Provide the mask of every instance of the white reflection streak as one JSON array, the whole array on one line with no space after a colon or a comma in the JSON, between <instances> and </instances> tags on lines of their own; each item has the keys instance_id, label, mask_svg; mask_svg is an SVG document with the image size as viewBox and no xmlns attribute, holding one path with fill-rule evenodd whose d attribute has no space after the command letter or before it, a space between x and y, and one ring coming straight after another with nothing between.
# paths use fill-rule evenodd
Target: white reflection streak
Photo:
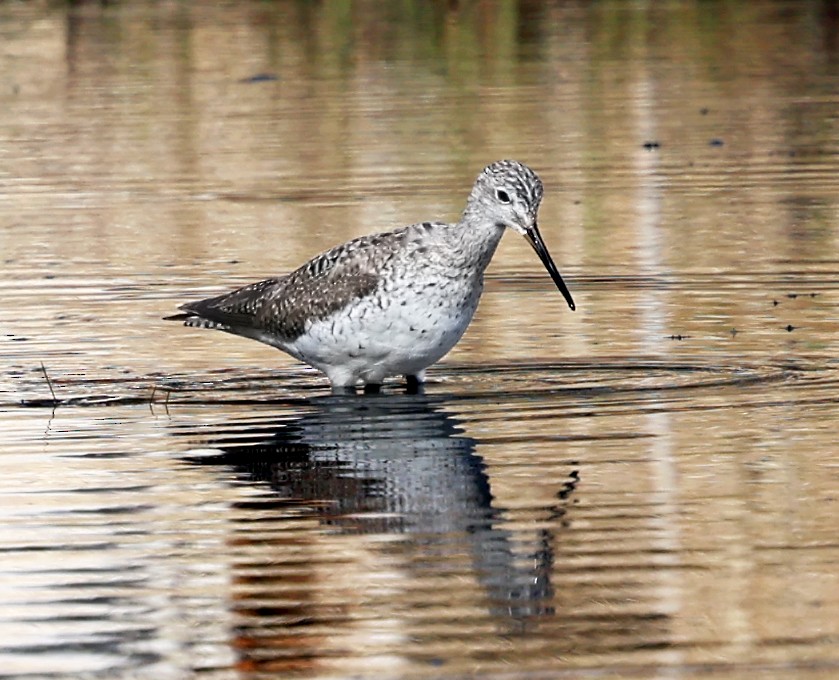
<instances>
[{"instance_id":1,"label":"white reflection streak","mask_svg":"<svg viewBox=\"0 0 839 680\"><path fill-rule=\"evenodd\" d=\"M656 587L659 611L676 619L683 608L683 586L678 570L671 568L678 566L682 552L678 522L677 472L673 452L673 439L670 414L666 412L646 414L645 418L647 427L654 436L649 439L650 471L655 491L651 521L655 530L656 567L660 567ZM635 168L638 179L637 213L638 267L641 274L655 276L663 271L660 228L661 224L662 178L659 169L660 153L657 148L647 149L639 141L635 155ZM643 304L639 305L642 328L641 351L646 355L660 354L667 328L666 291L652 288L644 291ZM639 140L656 141L657 127L654 112L656 107L654 78L646 69L640 74L637 86L638 95L633 101ZM667 653L667 663L675 665L665 674L680 675L677 664L683 661L684 653L675 648ZM674 630L670 633L677 637L678 632Z\"/></svg>"}]
</instances>

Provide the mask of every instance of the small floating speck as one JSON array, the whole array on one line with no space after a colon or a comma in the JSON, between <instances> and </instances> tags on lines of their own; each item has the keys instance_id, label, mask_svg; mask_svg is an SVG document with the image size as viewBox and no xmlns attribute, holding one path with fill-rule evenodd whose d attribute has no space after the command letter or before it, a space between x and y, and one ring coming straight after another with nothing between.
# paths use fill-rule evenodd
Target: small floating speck
<instances>
[{"instance_id":1,"label":"small floating speck","mask_svg":"<svg viewBox=\"0 0 839 680\"><path fill-rule=\"evenodd\" d=\"M250 83L269 82L278 80L278 76L274 74L270 73L258 73L248 77L244 78L239 81L245 83Z\"/></svg>"},{"instance_id":2,"label":"small floating speck","mask_svg":"<svg viewBox=\"0 0 839 680\"><path fill-rule=\"evenodd\" d=\"M724 145L724 141L722 139L718 138L713 138L709 141L709 145L713 147L721 147Z\"/></svg>"},{"instance_id":3,"label":"small floating speck","mask_svg":"<svg viewBox=\"0 0 839 680\"><path fill-rule=\"evenodd\" d=\"M791 332L797 328L791 324L788 324L786 327L787 332Z\"/></svg>"},{"instance_id":4,"label":"small floating speck","mask_svg":"<svg viewBox=\"0 0 839 680\"><path fill-rule=\"evenodd\" d=\"M657 149L661 146L659 142L654 140L644 142L643 148L649 151Z\"/></svg>"}]
</instances>

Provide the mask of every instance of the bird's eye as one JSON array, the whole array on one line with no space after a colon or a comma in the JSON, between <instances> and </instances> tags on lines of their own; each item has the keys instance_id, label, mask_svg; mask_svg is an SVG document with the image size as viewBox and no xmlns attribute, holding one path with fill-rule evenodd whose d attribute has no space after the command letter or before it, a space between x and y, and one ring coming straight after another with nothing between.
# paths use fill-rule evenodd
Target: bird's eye
<instances>
[{"instance_id":1,"label":"bird's eye","mask_svg":"<svg viewBox=\"0 0 839 680\"><path fill-rule=\"evenodd\" d=\"M508 205L511 201L509 194L505 191L499 188L496 192L496 197L500 202Z\"/></svg>"}]
</instances>

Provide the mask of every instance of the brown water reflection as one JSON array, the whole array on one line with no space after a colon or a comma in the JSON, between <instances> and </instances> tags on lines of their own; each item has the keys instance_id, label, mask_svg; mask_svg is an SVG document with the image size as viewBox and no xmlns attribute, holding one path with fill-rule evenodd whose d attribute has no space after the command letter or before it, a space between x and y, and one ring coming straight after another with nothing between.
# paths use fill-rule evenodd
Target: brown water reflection
<instances>
[{"instance_id":1,"label":"brown water reflection","mask_svg":"<svg viewBox=\"0 0 839 680\"><path fill-rule=\"evenodd\" d=\"M540 677L834 677L839 660L836 426L838 420L839 178L839 18L832 2L537 2L0 4L0 573L0 677ZM503 156L519 158L537 168L547 187L539 224L579 306L570 314L525 243L509 237L501 245L478 316L461 344L433 371L427 396L409 399L393 385L378 399L333 400L320 376L257 343L172 327L158 320L181 301L289 270L329 244L417 220L454 218L479 168ZM61 405L52 409L42 361Z\"/></svg>"}]
</instances>

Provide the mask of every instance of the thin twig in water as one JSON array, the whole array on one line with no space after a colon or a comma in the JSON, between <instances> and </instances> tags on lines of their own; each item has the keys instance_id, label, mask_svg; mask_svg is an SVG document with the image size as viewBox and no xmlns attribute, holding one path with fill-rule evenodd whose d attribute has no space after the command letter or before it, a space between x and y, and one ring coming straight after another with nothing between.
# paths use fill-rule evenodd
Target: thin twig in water
<instances>
[{"instance_id":1,"label":"thin twig in water","mask_svg":"<svg viewBox=\"0 0 839 680\"><path fill-rule=\"evenodd\" d=\"M54 405L58 403L52 383L48 375L47 371L43 362L39 362L48 386L51 393Z\"/></svg>"}]
</instances>

